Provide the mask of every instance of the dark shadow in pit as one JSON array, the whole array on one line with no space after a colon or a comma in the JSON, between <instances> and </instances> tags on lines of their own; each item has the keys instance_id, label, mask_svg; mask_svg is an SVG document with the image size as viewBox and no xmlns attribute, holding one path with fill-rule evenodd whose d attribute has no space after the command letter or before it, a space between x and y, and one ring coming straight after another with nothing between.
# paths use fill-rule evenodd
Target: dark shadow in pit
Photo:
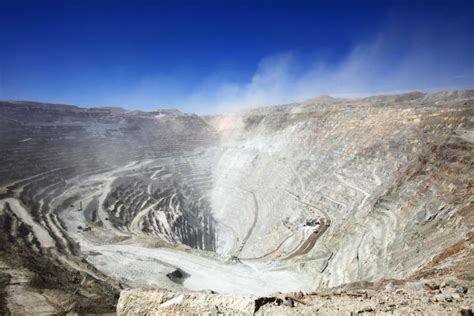
<instances>
[{"instance_id":1,"label":"dark shadow in pit","mask_svg":"<svg viewBox=\"0 0 474 316\"><path fill-rule=\"evenodd\" d=\"M255 300L255 305L254 314L263 306L267 304L273 304L278 305L278 306L283 304L283 300L281 298L273 297L260 297Z\"/></svg>"},{"instance_id":2,"label":"dark shadow in pit","mask_svg":"<svg viewBox=\"0 0 474 316\"><path fill-rule=\"evenodd\" d=\"M183 285L185 279L186 279L191 276L191 275L178 268L174 271L166 275L171 281L178 284Z\"/></svg>"}]
</instances>

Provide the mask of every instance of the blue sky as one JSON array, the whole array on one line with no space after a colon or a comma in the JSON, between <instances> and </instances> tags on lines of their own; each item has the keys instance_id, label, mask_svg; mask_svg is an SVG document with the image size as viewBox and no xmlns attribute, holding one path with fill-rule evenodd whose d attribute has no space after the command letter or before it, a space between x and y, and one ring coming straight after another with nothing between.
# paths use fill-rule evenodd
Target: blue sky
<instances>
[{"instance_id":1,"label":"blue sky","mask_svg":"<svg viewBox=\"0 0 474 316\"><path fill-rule=\"evenodd\" d=\"M0 0L0 99L30 100L86 106L120 106L130 109L152 110L162 108L177 108L184 111L204 113L254 106L276 104L301 100L322 94L350 96L419 89L461 88L474 86L474 1L222 1L106 1L52 1Z\"/></svg>"}]
</instances>

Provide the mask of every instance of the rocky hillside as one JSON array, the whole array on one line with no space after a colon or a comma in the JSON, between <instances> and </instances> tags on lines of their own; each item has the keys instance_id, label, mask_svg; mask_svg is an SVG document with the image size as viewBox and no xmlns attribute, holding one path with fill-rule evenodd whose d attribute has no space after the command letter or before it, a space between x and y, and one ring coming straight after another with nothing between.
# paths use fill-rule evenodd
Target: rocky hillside
<instances>
[{"instance_id":1,"label":"rocky hillside","mask_svg":"<svg viewBox=\"0 0 474 316\"><path fill-rule=\"evenodd\" d=\"M258 295L250 299L231 296L246 307L239 312L255 311L256 300L267 297L273 303L315 307L313 298L326 290L333 296L335 290L353 283L360 290L372 290L371 310L388 283L380 280L391 279L400 287L396 304L412 304L404 294L421 285L426 290L424 279L452 278L455 285L466 287L466 293L432 300L438 311L453 311L473 302L467 293L474 279L472 246L474 185L474 89L429 94L419 93L352 99L321 97L298 103L203 117L172 110L152 112L129 112L118 108L85 109L72 106L17 102L0 102L0 264L0 304L6 313L29 314L41 307L46 312L102 312L114 310L120 290L128 288L156 288L172 290L160 304L184 306L182 312L197 302L220 299L175 292L208 291L230 294ZM119 313L135 313L141 304L156 311L163 306L146 304L151 295L163 296L162 292L127 290L121 298ZM316 293L292 295L292 304L284 296L275 298L272 292ZM326 313L345 304L336 303L320 310ZM212 313L205 305L195 309ZM360 304L348 311L366 308Z\"/></svg>"}]
</instances>

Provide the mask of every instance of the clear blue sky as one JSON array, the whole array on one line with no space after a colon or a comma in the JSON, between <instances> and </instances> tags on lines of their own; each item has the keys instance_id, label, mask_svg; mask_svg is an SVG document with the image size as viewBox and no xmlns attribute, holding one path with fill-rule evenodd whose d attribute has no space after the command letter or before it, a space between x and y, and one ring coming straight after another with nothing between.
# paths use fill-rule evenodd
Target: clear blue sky
<instances>
[{"instance_id":1,"label":"clear blue sky","mask_svg":"<svg viewBox=\"0 0 474 316\"><path fill-rule=\"evenodd\" d=\"M159 108L173 108L202 113L230 108L288 102L322 94L353 95L402 90L474 86L474 1L253 1L105 1L0 0L0 99L32 100L88 106L121 106L131 109L153 110Z\"/></svg>"}]
</instances>

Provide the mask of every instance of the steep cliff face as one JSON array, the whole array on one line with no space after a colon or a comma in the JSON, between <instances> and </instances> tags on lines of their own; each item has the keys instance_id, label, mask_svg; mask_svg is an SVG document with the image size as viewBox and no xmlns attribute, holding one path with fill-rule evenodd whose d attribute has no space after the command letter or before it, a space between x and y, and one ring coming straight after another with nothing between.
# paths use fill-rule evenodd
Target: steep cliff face
<instances>
[{"instance_id":1,"label":"steep cliff face","mask_svg":"<svg viewBox=\"0 0 474 316\"><path fill-rule=\"evenodd\" d=\"M323 288L359 281L371 281L383 278L404 278L415 275L438 255L473 231L473 190L474 92L467 90L432 94L415 93L350 100L322 97L300 103L205 117L173 111L129 112L118 109L83 109L71 106L7 102L0 103L0 167L1 256L10 271L17 264L51 283L60 282L47 279L48 270L35 268L34 260L44 260L78 273L78 280L60 280L100 297L106 294L101 287L157 287L175 290L212 290L225 293L265 293ZM61 297L64 312L75 300L72 289L69 297ZM6 300L11 309L19 308L6 286ZM87 289L82 277L98 283ZM105 296L113 299L113 291Z\"/></svg>"},{"instance_id":2,"label":"steep cliff face","mask_svg":"<svg viewBox=\"0 0 474 316\"><path fill-rule=\"evenodd\" d=\"M218 251L261 260L290 260L316 277L315 285L333 286L349 282L387 277L401 278L411 273L443 249L463 238L472 230L473 161L472 122L474 104L470 97L470 92L464 92L465 98L444 102L446 94L433 95L415 94L393 97L375 97L359 100L327 100L323 103L301 104L254 110L239 114L209 118L210 122L221 134L221 154L214 165L215 188L213 196L214 216L218 222L229 222L230 233L217 233Z\"/></svg>"}]
</instances>

